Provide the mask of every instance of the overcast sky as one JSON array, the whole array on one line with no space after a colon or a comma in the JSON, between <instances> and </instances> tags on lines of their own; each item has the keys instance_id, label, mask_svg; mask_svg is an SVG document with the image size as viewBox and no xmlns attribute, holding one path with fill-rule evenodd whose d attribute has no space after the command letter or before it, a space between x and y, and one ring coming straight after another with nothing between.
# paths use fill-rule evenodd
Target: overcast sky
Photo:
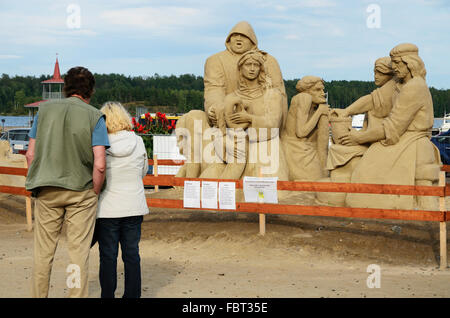
<instances>
[{"instance_id":1,"label":"overcast sky","mask_svg":"<svg viewBox=\"0 0 450 318\"><path fill-rule=\"evenodd\" d=\"M56 53L58 53L62 74L72 66L82 65L97 73L116 73L135 76L194 74L203 76L204 63L207 57L224 49L224 42L228 33L237 22L246 20L253 26L261 49L268 52L278 60L285 79L299 78L305 75L317 75L327 80L373 80L373 64L376 58L388 55L391 48L400 43L411 42L419 46L419 54L426 64L428 85L438 88L450 88L450 0L281 0L185 0L181 1L163 0L68 0L21 0L17 1L0 0L0 73L12 75L33 75L50 74L53 70Z\"/></svg>"}]
</instances>

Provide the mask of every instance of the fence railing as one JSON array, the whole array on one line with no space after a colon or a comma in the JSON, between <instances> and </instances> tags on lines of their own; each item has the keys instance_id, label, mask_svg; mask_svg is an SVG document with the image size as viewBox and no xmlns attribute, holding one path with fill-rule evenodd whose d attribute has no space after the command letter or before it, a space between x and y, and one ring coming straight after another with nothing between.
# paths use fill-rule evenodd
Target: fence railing
<instances>
[{"instance_id":1,"label":"fence railing","mask_svg":"<svg viewBox=\"0 0 450 318\"><path fill-rule=\"evenodd\" d=\"M439 211L425 210L411 210L368 208L356 208L314 205L310 206L304 205L297 205L262 203L236 202L236 212L256 213L260 215L259 222L261 236L265 234L265 214L307 215L343 217L389 219L416 221L435 221L440 222L440 265L441 269L447 268L447 236L446 223L450 218L449 214L446 209L445 200L446 195L450 195L450 190L445 181L445 172L450 172L450 166L443 165L440 175L439 186L417 186L382 184L367 184L345 183L277 181L277 190L315 192L334 192L400 195L429 196L439 196ZM170 160L158 160L156 154L154 159L149 159L149 165L153 165L153 175L147 175L143 180L145 186L155 186L155 191L159 191L159 186L184 186L184 181L202 181L235 182L237 189L243 189L243 180L204 179L196 178L179 178L172 175L158 175L158 165L172 165L181 166L185 162ZM27 230L32 231L32 217L30 193L22 187L0 186L0 193L5 193L26 196ZM175 199L147 198L147 203L149 207L184 209L182 199ZM0 174L27 176L27 168L20 168L0 167ZM213 209L198 208L194 210L219 211L221 209Z\"/></svg>"}]
</instances>

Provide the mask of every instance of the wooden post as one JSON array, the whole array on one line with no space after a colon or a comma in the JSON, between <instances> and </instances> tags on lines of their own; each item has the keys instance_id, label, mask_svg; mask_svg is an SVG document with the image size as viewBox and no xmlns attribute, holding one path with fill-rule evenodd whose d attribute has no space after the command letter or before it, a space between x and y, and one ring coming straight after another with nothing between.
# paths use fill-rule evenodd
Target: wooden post
<instances>
[{"instance_id":1,"label":"wooden post","mask_svg":"<svg viewBox=\"0 0 450 318\"><path fill-rule=\"evenodd\" d=\"M440 222L440 269L443 270L447 268L447 235L446 222L445 220ZM441 170L439 177L439 186L443 187L446 183L446 179L445 172ZM440 211L446 211L445 196L446 195L439 197L440 205Z\"/></svg>"},{"instance_id":2,"label":"wooden post","mask_svg":"<svg viewBox=\"0 0 450 318\"><path fill-rule=\"evenodd\" d=\"M31 201L31 197L27 196L25 197L26 207L26 211L27 227L27 231L30 232L32 231L32 210ZM24 168L28 168L28 165L26 159L24 163Z\"/></svg>"},{"instance_id":3,"label":"wooden post","mask_svg":"<svg viewBox=\"0 0 450 318\"><path fill-rule=\"evenodd\" d=\"M158 175L158 159L156 154L154 154L153 159L154 160L153 171L154 176L157 177ZM155 185L154 190L156 192L160 191L159 190L159 186L157 185Z\"/></svg>"},{"instance_id":4,"label":"wooden post","mask_svg":"<svg viewBox=\"0 0 450 318\"><path fill-rule=\"evenodd\" d=\"M260 213L259 216L259 223L260 235L264 236L266 231L266 216L264 213ZM260 169L259 167L258 176L258 177L262 177L261 167ZM265 203L263 202L265 201L259 202L259 195L258 197L258 202L261 203Z\"/></svg>"}]
</instances>

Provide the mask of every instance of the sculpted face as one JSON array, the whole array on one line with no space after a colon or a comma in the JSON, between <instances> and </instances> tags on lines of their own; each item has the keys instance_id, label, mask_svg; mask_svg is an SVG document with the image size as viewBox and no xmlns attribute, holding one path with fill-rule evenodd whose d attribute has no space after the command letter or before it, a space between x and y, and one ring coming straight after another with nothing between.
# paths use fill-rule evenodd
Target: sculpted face
<instances>
[{"instance_id":1,"label":"sculpted face","mask_svg":"<svg viewBox=\"0 0 450 318\"><path fill-rule=\"evenodd\" d=\"M385 83L389 81L392 77L391 75L385 74L380 72L375 69L374 71L374 75L375 85L379 87L383 86Z\"/></svg>"},{"instance_id":2,"label":"sculpted face","mask_svg":"<svg viewBox=\"0 0 450 318\"><path fill-rule=\"evenodd\" d=\"M324 90L324 86L322 82L317 82L312 88L308 90L308 92L312 97L312 102L315 104L322 104L326 103L326 98Z\"/></svg>"},{"instance_id":3,"label":"sculpted face","mask_svg":"<svg viewBox=\"0 0 450 318\"><path fill-rule=\"evenodd\" d=\"M404 79L406 76L410 74L410 72L407 66L407 64L402 61L400 57L395 57L393 58L392 59L392 68L396 77L400 79Z\"/></svg>"},{"instance_id":4,"label":"sculpted face","mask_svg":"<svg viewBox=\"0 0 450 318\"><path fill-rule=\"evenodd\" d=\"M257 78L259 75L261 68L261 66L259 62L252 58L250 58L244 62L241 67L241 73L245 78L249 80L253 80Z\"/></svg>"},{"instance_id":5,"label":"sculpted face","mask_svg":"<svg viewBox=\"0 0 450 318\"><path fill-rule=\"evenodd\" d=\"M244 35L237 33L235 33L231 35L230 40L229 39L231 49L234 53L238 54L242 54L250 50L254 45L252 41L247 37Z\"/></svg>"}]
</instances>

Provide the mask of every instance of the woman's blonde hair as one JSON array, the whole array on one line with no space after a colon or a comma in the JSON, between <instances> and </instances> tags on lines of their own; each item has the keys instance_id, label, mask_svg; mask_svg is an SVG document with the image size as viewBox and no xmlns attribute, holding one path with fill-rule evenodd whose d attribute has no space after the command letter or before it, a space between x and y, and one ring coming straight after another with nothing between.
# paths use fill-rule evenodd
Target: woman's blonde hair
<instances>
[{"instance_id":1,"label":"woman's blonde hair","mask_svg":"<svg viewBox=\"0 0 450 318\"><path fill-rule=\"evenodd\" d=\"M118 102L107 102L101 107L100 111L104 113L106 117L106 126L109 134L113 134L119 131L124 130L132 130L133 126L132 127L131 117L125 108Z\"/></svg>"}]
</instances>

